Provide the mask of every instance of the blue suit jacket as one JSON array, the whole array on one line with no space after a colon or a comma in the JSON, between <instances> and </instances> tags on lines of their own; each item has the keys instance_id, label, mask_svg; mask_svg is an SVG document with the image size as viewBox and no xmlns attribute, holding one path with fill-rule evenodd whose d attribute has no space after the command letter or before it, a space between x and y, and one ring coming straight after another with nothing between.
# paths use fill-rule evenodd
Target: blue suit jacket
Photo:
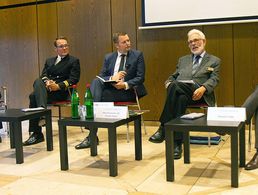
<instances>
[{"instance_id":1,"label":"blue suit jacket","mask_svg":"<svg viewBox=\"0 0 258 195\"><path fill-rule=\"evenodd\" d=\"M145 79L145 65L144 58L142 52L135 50L129 50L127 54L126 62L125 65L127 74L126 75L124 79L124 81L128 83L130 89L131 88L136 87L137 93L139 97L141 97L147 94L146 90L143 84ZM106 80L107 80L113 75L114 71L115 64L118 54L117 52L112 52L114 53L110 53L105 56L104 63L102 69L100 73L100 76Z\"/></svg>"}]
</instances>

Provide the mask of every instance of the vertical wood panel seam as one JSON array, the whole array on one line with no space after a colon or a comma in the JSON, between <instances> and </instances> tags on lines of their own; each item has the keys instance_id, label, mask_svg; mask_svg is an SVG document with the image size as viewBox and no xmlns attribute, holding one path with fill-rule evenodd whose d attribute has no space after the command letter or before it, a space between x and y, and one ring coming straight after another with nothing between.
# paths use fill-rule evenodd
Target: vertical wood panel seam
<instances>
[{"instance_id":1,"label":"vertical wood panel seam","mask_svg":"<svg viewBox=\"0 0 258 195\"><path fill-rule=\"evenodd\" d=\"M59 23L58 10L58 5L56 1L55 5L56 3L56 25L57 23L56 27L57 31L56 30L57 34L56 37L60 36L59 35L59 25L58 21Z\"/></svg>"},{"instance_id":2,"label":"vertical wood panel seam","mask_svg":"<svg viewBox=\"0 0 258 195\"><path fill-rule=\"evenodd\" d=\"M37 40L37 62L38 72L38 76L40 76L40 57L39 46L40 48L39 43L39 20L38 7L40 5L38 5L36 0L36 30L37 36L36 34Z\"/></svg>"},{"instance_id":3,"label":"vertical wood panel seam","mask_svg":"<svg viewBox=\"0 0 258 195\"><path fill-rule=\"evenodd\" d=\"M111 51L114 51L113 43L112 39L113 41L113 29L112 14L112 0L109 0L110 4L110 21L111 29L110 27L111 33L110 32L111 37L110 39L111 43Z\"/></svg>"},{"instance_id":4,"label":"vertical wood panel seam","mask_svg":"<svg viewBox=\"0 0 258 195\"><path fill-rule=\"evenodd\" d=\"M235 87L236 89L235 74L236 74L235 67L235 56L234 49L235 51L234 44L235 46L234 42L235 44L234 33L234 26L236 25L232 24L231 23L232 28L231 26L232 32L232 36L231 34L232 38L232 56L233 68L232 66L233 70L232 69L233 73L233 76L232 74L233 78L233 82L234 84L233 88L234 100L233 105L236 105L236 92Z\"/></svg>"},{"instance_id":5,"label":"vertical wood panel seam","mask_svg":"<svg viewBox=\"0 0 258 195\"><path fill-rule=\"evenodd\" d=\"M134 14L135 24L135 28L136 40L136 44L135 42L136 46L137 51L138 49L138 30L136 29L138 29L137 25L138 27L137 18L137 12L138 14L137 9L137 5L136 0L134 0L134 4L135 10Z\"/></svg>"}]
</instances>

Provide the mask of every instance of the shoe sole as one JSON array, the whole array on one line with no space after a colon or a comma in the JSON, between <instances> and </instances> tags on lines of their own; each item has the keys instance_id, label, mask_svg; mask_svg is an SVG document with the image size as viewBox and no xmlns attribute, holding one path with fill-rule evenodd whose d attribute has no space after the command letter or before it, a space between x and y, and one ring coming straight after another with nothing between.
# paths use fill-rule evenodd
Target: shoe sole
<instances>
[{"instance_id":1,"label":"shoe sole","mask_svg":"<svg viewBox=\"0 0 258 195\"><path fill-rule=\"evenodd\" d=\"M150 142L155 143L161 143L165 140L162 140L158 141L149 139Z\"/></svg>"},{"instance_id":2,"label":"shoe sole","mask_svg":"<svg viewBox=\"0 0 258 195\"><path fill-rule=\"evenodd\" d=\"M23 143L23 146L28 146L37 144L45 141L46 140L42 140L32 143Z\"/></svg>"}]
</instances>

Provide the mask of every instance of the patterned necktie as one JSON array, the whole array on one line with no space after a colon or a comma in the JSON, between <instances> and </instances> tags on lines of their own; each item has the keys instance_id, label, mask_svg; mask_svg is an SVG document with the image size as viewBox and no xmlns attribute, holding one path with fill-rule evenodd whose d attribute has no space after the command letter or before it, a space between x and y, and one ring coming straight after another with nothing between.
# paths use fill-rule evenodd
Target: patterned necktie
<instances>
[{"instance_id":1,"label":"patterned necktie","mask_svg":"<svg viewBox=\"0 0 258 195\"><path fill-rule=\"evenodd\" d=\"M194 58L194 62L192 68L192 75L195 74L196 71L199 65L199 60L201 57L202 56L198 55Z\"/></svg>"},{"instance_id":2,"label":"patterned necktie","mask_svg":"<svg viewBox=\"0 0 258 195\"><path fill-rule=\"evenodd\" d=\"M124 66L125 56L127 55L124 54L119 55L121 56L121 59L119 69L118 71L123 71L124 70Z\"/></svg>"}]
</instances>

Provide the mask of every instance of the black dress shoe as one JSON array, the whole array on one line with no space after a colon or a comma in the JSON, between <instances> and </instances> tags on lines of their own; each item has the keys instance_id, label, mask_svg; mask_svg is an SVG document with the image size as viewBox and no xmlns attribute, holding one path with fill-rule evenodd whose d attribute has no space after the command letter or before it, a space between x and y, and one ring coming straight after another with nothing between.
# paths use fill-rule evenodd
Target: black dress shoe
<instances>
[{"instance_id":1,"label":"black dress shoe","mask_svg":"<svg viewBox=\"0 0 258 195\"><path fill-rule=\"evenodd\" d=\"M162 143L164 140L165 139L164 128L163 126L160 126L158 130L149 138L149 141L155 143Z\"/></svg>"},{"instance_id":2,"label":"black dress shoe","mask_svg":"<svg viewBox=\"0 0 258 195\"><path fill-rule=\"evenodd\" d=\"M44 135L41 133L35 133L31 134L29 138L23 143L23 146L26 146L36 144L44 141Z\"/></svg>"},{"instance_id":3,"label":"black dress shoe","mask_svg":"<svg viewBox=\"0 0 258 195\"><path fill-rule=\"evenodd\" d=\"M90 137L88 135L81 143L75 146L75 149L82 149L89 148L91 145ZM97 136L97 145L99 145L99 140Z\"/></svg>"},{"instance_id":4,"label":"black dress shoe","mask_svg":"<svg viewBox=\"0 0 258 195\"><path fill-rule=\"evenodd\" d=\"M256 152L252 159L246 164L245 169L246 170L253 170L257 168L258 168L258 152Z\"/></svg>"},{"instance_id":5,"label":"black dress shoe","mask_svg":"<svg viewBox=\"0 0 258 195\"><path fill-rule=\"evenodd\" d=\"M174 159L180 159L182 156L182 144L175 144L174 149Z\"/></svg>"}]
</instances>

